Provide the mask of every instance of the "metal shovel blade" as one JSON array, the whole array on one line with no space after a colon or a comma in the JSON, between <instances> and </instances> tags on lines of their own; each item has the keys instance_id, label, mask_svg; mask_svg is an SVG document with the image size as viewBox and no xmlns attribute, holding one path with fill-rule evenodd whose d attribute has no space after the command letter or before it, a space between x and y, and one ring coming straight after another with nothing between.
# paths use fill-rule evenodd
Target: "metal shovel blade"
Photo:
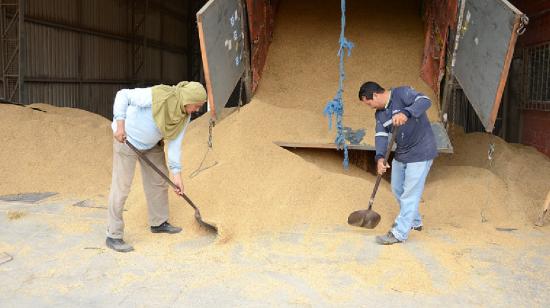
<instances>
[{"instance_id":1,"label":"metal shovel blade","mask_svg":"<svg viewBox=\"0 0 550 308\"><path fill-rule=\"evenodd\" d=\"M381 216L373 210L359 210L351 213L348 217L348 223L349 225L371 229L375 228L381 220Z\"/></svg>"},{"instance_id":2,"label":"metal shovel blade","mask_svg":"<svg viewBox=\"0 0 550 308\"><path fill-rule=\"evenodd\" d=\"M194 215L196 220L200 225L206 229L211 232L217 233L218 232L218 228L215 225L211 224L208 223L203 220L202 219L201 215L198 209L195 210L195 215Z\"/></svg>"}]
</instances>

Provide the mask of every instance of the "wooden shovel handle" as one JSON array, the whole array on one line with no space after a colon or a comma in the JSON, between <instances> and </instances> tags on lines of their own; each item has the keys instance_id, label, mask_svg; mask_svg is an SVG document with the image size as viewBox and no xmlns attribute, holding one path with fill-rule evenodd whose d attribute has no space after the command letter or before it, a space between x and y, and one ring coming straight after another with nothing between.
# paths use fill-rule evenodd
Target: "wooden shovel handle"
<instances>
[{"instance_id":1,"label":"wooden shovel handle","mask_svg":"<svg viewBox=\"0 0 550 308\"><path fill-rule=\"evenodd\" d=\"M146 163L155 171L165 180L167 181L167 183L175 189L179 189L179 187L171 181L167 175L166 175L156 166L140 151L134 146L126 139L125 144L129 147ZM190 205L192 207L196 210L197 210L197 208L193 202L182 192L181 195Z\"/></svg>"},{"instance_id":2,"label":"wooden shovel handle","mask_svg":"<svg viewBox=\"0 0 550 308\"><path fill-rule=\"evenodd\" d=\"M398 129L393 125L392 124L392 129L390 141L388 142L387 149L384 159L384 163L387 163L392 148L395 141ZM370 198L369 203L368 210L371 210L374 200L376 194L380 183L382 178L382 175L378 175L376 181L373 191Z\"/></svg>"}]
</instances>

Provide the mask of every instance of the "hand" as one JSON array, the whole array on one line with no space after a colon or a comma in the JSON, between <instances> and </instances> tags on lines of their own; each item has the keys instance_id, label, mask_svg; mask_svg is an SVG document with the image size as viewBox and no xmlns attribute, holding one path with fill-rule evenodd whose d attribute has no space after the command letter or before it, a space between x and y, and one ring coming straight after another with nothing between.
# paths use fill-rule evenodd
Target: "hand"
<instances>
[{"instance_id":1,"label":"hand","mask_svg":"<svg viewBox=\"0 0 550 308\"><path fill-rule=\"evenodd\" d=\"M377 162L377 171L378 175L381 175L385 173L390 167L390 166L387 162L386 163L384 158L380 158Z\"/></svg>"},{"instance_id":2,"label":"hand","mask_svg":"<svg viewBox=\"0 0 550 308\"><path fill-rule=\"evenodd\" d=\"M117 129L115 133L114 134L114 138L121 143L124 143L126 139L125 126L124 127L125 121L123 120L117 120Z\"/></svg>"},{"instance_id":3,"label":"hand","mask_svg":"<svg viewBox=\"0 0 550 308\"><path fill-rule=\"evenodd\" d=\"M180 173L172 175L172 179L173 183L179 188L174 188L174 192L179 195L183 195L184 187L184 186L181 179Z\"/></svg>"},{"instance_id":4,"label":"hand","mask_svg":"<svg viewBox=\"0 0 550 308\"><path fill-rule=\"evenodd\" d=\"M403 113L396 113L392 118L392 124L397 127L404 125L407 121L408 120L407 116Z\"/></svg>"},{"instance_id":5,"label":"hand","mask_svg":"<svg viewBox=\"0 0 550 308\"><path fill-rule=\"evenodd\" d=\"M124 143L126 139L125 129L119 130L118 128L114 135L114 138L121 143Z\"/></svg>"}]
</instances>

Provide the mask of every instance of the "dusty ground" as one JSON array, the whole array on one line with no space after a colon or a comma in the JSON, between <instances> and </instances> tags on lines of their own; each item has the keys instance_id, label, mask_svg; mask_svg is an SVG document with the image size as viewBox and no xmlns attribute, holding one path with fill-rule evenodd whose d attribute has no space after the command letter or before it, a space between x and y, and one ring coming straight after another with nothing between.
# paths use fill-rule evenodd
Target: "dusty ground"
<instances>
[{"instance_id":1,"label":"dusty ground","mask_svg":"<svg viewBox=\"0 0 550 308\"><path fill-rule=\"evenodd\" d=\"M342 223L336 225L312 226L305 221L279 232L258 230L255 235L222 243L209 235L193 232L190 223L183 224L186 230L181 234L169 236L148 233L145 221L131 221L126 239L138 249L130 254L120 254L104 248L105 209L98 208L77 208L72 205L78 200L46 201L30 204L0 202L0 252L8 252L14 260L0 265L0 296L5 307L70 305L93 306L119 305L124 306L338 306L410 306L414 305L441 306L547 306L550 302L548 297L550 256L549 229L522 226L512 231L497 231L510 226L489 223L463 223L459 213L446 213L456 221L444 223L428 220L423 232L415 232L406 244L390 247L374 245L374 235L386 229L391 216L384 215L382 225L375 231L354 229ZM17 218L9 215L15 211L24 214ZM129 213L142 210L136 207L129 207ZM181 201L171 207L185 207ZM388 205L378 203L378 209ZM174 217L177 222L184 217Z\"/></svg>"}]
</instances>

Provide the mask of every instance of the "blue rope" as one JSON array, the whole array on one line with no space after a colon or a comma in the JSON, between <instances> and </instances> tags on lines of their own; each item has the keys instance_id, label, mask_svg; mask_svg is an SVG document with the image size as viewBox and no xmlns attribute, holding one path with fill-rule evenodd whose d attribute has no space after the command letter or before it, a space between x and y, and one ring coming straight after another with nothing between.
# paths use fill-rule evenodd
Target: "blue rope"
<instances>
[{"instance_id":1,"label":"blue rope","mask_svg":"<svg viewBox=\"0 0 550 308\"><path fill-rule=\"evenodd\" d=\"M344 62L345 52L347 49L347 55L351 57L351 50L355 45L344 36L346 22L345 18L346 0L341 0L341 31L339 41L339 48L338 52L339 62L339 87L335 96L332 100L328 102L324 109L324 115L329 117L329 129L332 129L332 119L334 115L336 119L337 136L336 134L335 143L338 150L344 150L344 158L343 165L346 170L349 166L348 149L344 136L342 119L344 110L343 99L343 83L345 79Z\"/></svg>"}]
</instances>

